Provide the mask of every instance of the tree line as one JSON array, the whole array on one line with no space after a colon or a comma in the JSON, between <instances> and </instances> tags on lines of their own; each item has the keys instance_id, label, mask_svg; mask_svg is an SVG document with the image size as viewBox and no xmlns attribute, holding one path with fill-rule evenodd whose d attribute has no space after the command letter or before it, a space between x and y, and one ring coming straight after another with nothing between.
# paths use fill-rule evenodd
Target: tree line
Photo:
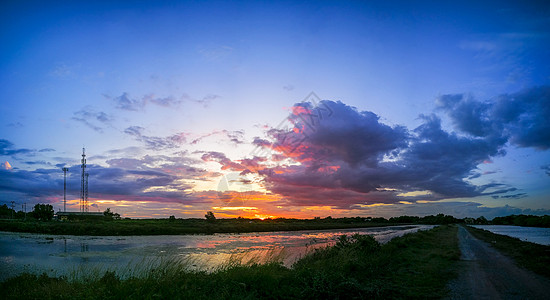
<instances>
[{"instance_id":1,"label":"tree line","mask_svg":"<svg viewBox=\"0 0 550 300\"><path fill-rule=\"evenodd\" d=\"M318 217L311 219L299 220L308 222L321 223L341 223L345 224L360 223L378 223L382 224L386 223L413 224L426 224L435 225L459 223L486 225L511 225L533 227L545 227L550 228L550 215L541 216L529 215L512 215L501 217L496 217L489 221L483 216L476 218L464 218L460 219L450 215L438 214L420 217L418 216L406 216L392 217L388 219L381 217L350 217L334 218L330 216L324 218ZM16 211L5 204L0 206L0 219L21 219L30 218L47 221L53 219L55 213L52 205L48 204L36 204L31 212ZM300 219L284 218L260 220L263 222L271 222L275 223L293 221L297 221ZM120 219L120 215L111 211L109 207L103 214L108 219ZM209 211L205 214L205 219L210 222L214 222L217 220L213 212ZM238 217L236 221L249 221L254 219ZM176 221L175 216L170 216L169 221Z\"/></svg>"},{"instance_id":2,"label":"tree line","mask_svg":"<svg viewBox=\"0 0 550 300\"><path fill-rule=\"evenodd\" d=\"M20 211L16 211L5 204L0 206L0 219L22 219L31 218L43 221L48 221L52 220L55 214L54 210L52 205L48 204L36 204L31 211L27 213L21 210ZM114 212L107 208L107 210L103 213L106 219L120 219L120 214Z\"/></svg>"}]
</instances>

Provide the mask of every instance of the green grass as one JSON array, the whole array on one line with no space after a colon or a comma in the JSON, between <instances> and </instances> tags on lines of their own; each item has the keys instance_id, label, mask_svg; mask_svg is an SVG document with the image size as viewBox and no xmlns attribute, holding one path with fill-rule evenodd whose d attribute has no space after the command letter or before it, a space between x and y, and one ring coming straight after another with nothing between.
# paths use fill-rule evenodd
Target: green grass
<instances>
[{"instance_id":1,"label":"green grass","mask_svg":"<svg viewBox=\"0 0 550 300\"><path fill-rule=\"evenodd\" d=\"M477 228L466 226L468 231L477 238L486 242L501 252L501 253L510 257L519 265L527 269L544 276L550 278L550 246L547 246L519 240L520 239L504 235L496 234L489 231Z\"/></svg>"},{"instance_id":2,"label":"green grass","mask_svg":"<svg viewBox=\"0 0 550 300\"><path fill-rule=\"evenodd\" d=\"M204 219L178 219L174 220L162 219L111 220L64 221L8 220L0 220L0 231L22 232L65 235L123 236L130 235L170 235L193 234L234 233L282 231L359 228L398 225L393 223L384 223L366 222L362 219L351 218L347 220L340 220L328 221L324 220L280 219L271 220L247 219L220 219L210 222Z\"/></svg>"},{"instance_id":3,"label":"green grass","mask_svg":"<svg viewBox=\"0 0 550 300\"><path fill-rule=\"evenodd\" d=\"M114 271L108 271L101 274L91 272L89 276L68 278L43 275L23 274L0 283L0 298L5 299L199 299L423 299L434 299L446 296L446 282L455 276L459 255L456 226L441 226L428 231L423 231L396 238L382 246L370 236L358 235L340 238L334 246L318 249L310 253L289 268L276 261L264 264L241 264L237 262L230 262L213 272L191 271L184 264L166 262L156 267L144 268L139 274L132 276L122 276Z\"/></svg>"}]
</instances>

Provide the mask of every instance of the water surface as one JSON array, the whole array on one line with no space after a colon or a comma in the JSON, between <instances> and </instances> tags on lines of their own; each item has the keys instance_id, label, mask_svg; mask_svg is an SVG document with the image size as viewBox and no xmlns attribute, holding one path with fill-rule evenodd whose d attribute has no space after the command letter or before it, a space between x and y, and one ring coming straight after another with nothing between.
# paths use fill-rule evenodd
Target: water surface
<instances>
[{"instance_id":1,"label":"water surface","mask_svg":"<svg viewBox=\"0 0 550 300\"><path fill-rule=\"evenodd\" d=\"M470 226L490 231L497 234L507 235L513 237L519 238L521 240L539 244L544 245L550 245L550 228L529 227L506 225L470 225Z\"/></svg>"},{"instance_id":2,"label":"water surface","mask_svg":"<svg viewBox=\"0 0 550 300\"><path fill-rule=\"evenodd\" d=\"M83 269L136 269L136 267L150 266L152 260L167 259L185 261L191 269L212 270L231 260L264 262L275 258L288 266L304 255L307 251L333 243L338 236L345 234L350 235L356 233L373 235L377 241L384 243L395 237L408 233L433 228L433 225L416 225L334 230L319 230L230 234L196 235L127 236L79 236L0 232L0 281L24 271L37 272L45 272L52 275L70 275Z\"/></svg>"}]
</instances>

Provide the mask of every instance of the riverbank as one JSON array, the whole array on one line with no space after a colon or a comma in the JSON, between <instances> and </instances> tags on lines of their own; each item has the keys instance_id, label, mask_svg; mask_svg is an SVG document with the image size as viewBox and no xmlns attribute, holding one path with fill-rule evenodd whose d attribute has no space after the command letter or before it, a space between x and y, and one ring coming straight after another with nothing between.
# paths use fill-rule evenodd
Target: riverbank
<instances>
[{"instance_id":1,"label":"riverbank","mask_svg":"<svg viewBox=\"0 0 550 300\"><path fill-rule=\"evenodd\" d=\"M299 298L311 299L328 298L373 298L377 299L400 298L440 298L447 294L446 282L456 275L456 264L460 256L457 243L457 226L438 226L430 231L423 231L396 238L382 246L370 236L356 236L339 239L334 246L316 250L295 263L290 269L275 261L261 265L228 264L212 273L189 271L184 264L167 263L163 267L149 270L127 279L121 279L122 275L111 272L100 274L91 274L86 278L51 277L44 275L23 274L0 284L1 297L5 299L66 298L114 299L119 298L135 299L148 298L168 298L172 299L187 298L199 299L216 298L229 299L282 298L286 299Z\"/></svg>"},{"instance_id":2,"label":"riverbank","mask_svg":"<svg viewBox=\"0 0 550 300\"><path fill-rule=\"evenodd\" d=\"M0 231L35 233L62 235L118 236L145 235L172 235L195 234L235 233L287 231L312 230L364 228L390 226L404 224L388 222L383 223L368 221L362 218L351 218L347 219L324 220L304 219L280 219L270 220L248 219L219 219L212 221L201 219L177 219L173 220L165 219L107 220L63 221L9 220L0 220Z\"/></svg>"}]
</instances>

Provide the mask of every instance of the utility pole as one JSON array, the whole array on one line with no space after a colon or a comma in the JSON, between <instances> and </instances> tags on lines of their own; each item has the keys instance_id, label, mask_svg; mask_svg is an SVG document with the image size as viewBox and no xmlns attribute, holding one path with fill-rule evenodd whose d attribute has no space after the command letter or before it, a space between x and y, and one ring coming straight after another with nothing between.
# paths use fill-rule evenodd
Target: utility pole
<instances>
[{"instance_id":1,"label":"utility pole","mask_svg":"<svg viewBox=\"0 0 550 300\"><path fill-rule=\"evenodd\" d=\"M64 212L66 212L66 174L69 169L66 167L62 168L62 169L64 173Z\"/></svg>"},{"instance_id":2,"label":"utility pole","mask_svg":"<svg viewBox=\"0 0 550 300\"><path fill-rule=\"evenodd\" d=\"M14 211L15 205L15 201L11 201L11 206L12 210L11 214L12 212L12 220L14 217L14 213L15 209Z\"/></svg>"}]
</instances>

